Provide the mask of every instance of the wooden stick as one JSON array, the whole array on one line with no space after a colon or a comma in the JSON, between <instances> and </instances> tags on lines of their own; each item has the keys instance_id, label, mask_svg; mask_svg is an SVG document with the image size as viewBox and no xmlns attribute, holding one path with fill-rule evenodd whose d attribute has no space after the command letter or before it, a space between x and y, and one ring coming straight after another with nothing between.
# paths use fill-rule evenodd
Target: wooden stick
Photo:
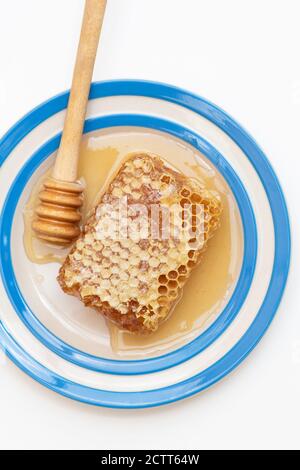
<instances>
[{"instance_id":1,"label":"wooden stick","mask_svg":"<svg viewBox=\"0 0 300 470\"><path fill-rule=\"evenodd\" d=\"M36 211L37 217L33 222L33 229L38 237L49 242L61 245L66 245L73 241L80 233L79 224L81 217L79 210L83 202L82 194L84 187L77 181L77 172L80 146L88 99L98 44L103 22L107 0L86 0L81 32L65 122L61 141L51 178L47 178L44 187L39 196L41 202Z\"/></svg>"},{"instance_id":2,"label":"wooden stick","mask_svg":"<svg viewBox=\"0 0 300 470\"><path fill-rule=\"evenodd\" d=\"M55 179L66 181L75 181L77 177L77 169L80 145L90 87L100 34L103 22L106 4L106 0L86 0L85 8L80 38L74 71L72 85L64 127L62 138L53 173Z\"/></svg>"}]
</instances>

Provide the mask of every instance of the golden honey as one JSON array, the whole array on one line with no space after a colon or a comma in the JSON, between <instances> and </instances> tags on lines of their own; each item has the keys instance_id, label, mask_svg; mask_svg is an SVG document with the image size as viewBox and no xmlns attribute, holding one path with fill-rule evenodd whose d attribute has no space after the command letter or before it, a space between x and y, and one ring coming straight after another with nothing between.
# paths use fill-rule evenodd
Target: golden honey
<instances>
[{"instance_id":1,"label":"golden honey","mask_svg":"<svg viewBox=\"0 0 300 470\"><path fill-rule=\"evenodd\" d=\"M236 203L225 181L205 158L191 148L174 139L150 131L124 128L85 136L82 143L79 174L85 181L87 189L85 196L84 216L98 198L99 188L104 188L126 155L132 152L145 152L158 154L171 165L185 175L196 180L210 190L220 193L223 207L221 218L221 227L210 241L208 250L204 253L201 263L194 271L184 288L184 293L170 318L161 325L158 331L147 337L140 337L121 331L117 327L110 325L112 347L117 354L123 357L150 356L158 353L173 344L177 345L193 337L209 322L216 316L228 300L236 282L240 268L243 246L241 223ZM33 194L25 210L25 234L24 238L26 251L30 259L35 262L63 261L66 251L42 245L31 237L30 222L35 202L35 194ZM168 279L166 286L171 289L175 279ZM160 283L161 297L165 296L163 281Z\"/></svg>"},{"instance_id":2,"label":"golden honey","mask_svg":"<svg viewBox=\"0 0 300 470\"><path fill-rule=\"evenodd\" d=\"M201 260L200 256L218 226L222 207L218 194L208 190L164 163L161 158L153 154L137 152L129 155L121 165L117 173L95 206L80 236L75 243L60 270L58 280L63 290L68 294L78 296L85 304L97 309L122 329L137 333L147 333L156 331L160 323L166 319L178 300L182 289L194 268Z\"/></svg>"}]
</instances>

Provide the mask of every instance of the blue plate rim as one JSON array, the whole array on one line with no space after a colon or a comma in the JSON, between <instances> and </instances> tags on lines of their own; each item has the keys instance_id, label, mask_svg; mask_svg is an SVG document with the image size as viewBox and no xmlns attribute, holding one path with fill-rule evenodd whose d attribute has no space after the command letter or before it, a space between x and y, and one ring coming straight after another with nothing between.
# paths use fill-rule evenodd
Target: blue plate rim
<instances>
[{"instance_id":1,"label":"blue plate rim","mask_svg":"<svg viewBox=\"0 0 300 470\"><path fill-rule=\"evenodd\" d=\"M93 118L86 121L84 132L90 132L100 129L125 126L149 128L170 134L185 141L204 154L218 170L230 186L238 205L242 221L244 236L244 254L241 269L236 286L227 304L214 322L206 330L191 341L169 353L145 360L115 360L94 356L74 348L50 332L37 318L25 300L18 285L14 271L11 255L11 248L7 241L11 239L12 220L20 197L29 179L40 164L55 151L59 144L61 134L54 136L40 147L26 162L20 170L11 185L3 207L0 219L0 271L3 283L12 304L19 317L32 333L48 348L63 358L79 366L100 372L122 375L130 375L152 373L176 366L198 354L219 338L233 321L243 304L251 286L256 264L257 250L257 232L255 219L252 207L246 191L238 176L223 156L210 144L204 139L188 129L178 124L152 116L119 114Z\"/></svg>"},{"instance_id":2,"label":"blue plate rim","mask_svg":"<svg viewBox=\"0 0 300 470\"><path fill-rule=\"evenodd\" d=\"M266 191L271 207L273 219L276 245L275 250L275 260L271 280L264 301L251 326L230 351L212 366L187 380L165 388L143 392L110 392L102 390L97 390L70 382L42 366L22 349L9 334L2 323L0 324L1 338L1 346L17 365L36 380L51 389L71 398L87 403L109 407L126 408L137 408L155 406L173 402L185 398L205 389L221 379L235 368L245 359L262 337L270 324L278 308L287 280L290 265L291 245L289 219L285 200L278 179L266 157L258 145L238 123L225 112L207 100L185 90L169 85L155 82L135 80L116 80L93 83L90 96L95 98L95 92L100 86L102 96L113 96L130 94L157 98L176 103L201 115L215 124L231 137L246 155L258 174ZM26 134L25 127L33 112L33 128L41 122L40 112L51 113L52 98L38 107L18 122L3 138L0 142L0 165L4 156L10 154L11 138L19 142ZM61 105L66 104L69 92L59 95Z\"/></svg>"}]
</instances>

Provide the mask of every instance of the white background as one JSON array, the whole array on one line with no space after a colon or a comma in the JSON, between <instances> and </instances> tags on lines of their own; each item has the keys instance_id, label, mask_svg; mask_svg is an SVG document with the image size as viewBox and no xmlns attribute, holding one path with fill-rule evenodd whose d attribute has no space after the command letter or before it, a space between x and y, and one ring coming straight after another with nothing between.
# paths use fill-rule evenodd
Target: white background
<instances>
[{"instance_id":1,"label":"white background","mask_svg":"<svg viewBox=\"0 0 300 470\"><path fill-rule=\"evenodd\" d=\"M265 151L280 178L286 196L292 223L293 241L292 267L286 292L277 315L264 339L238 370L209 390L191 399L161 408L136 411L122 411L97 408L74 402L49 391L33 381L0 355L0 448L51 449L69 448L122 449L229 449L300 448L300 314L299 310L300 246L300 227L298 209L300 190L299 159L300 135L300 1L295 0L109 0L94 76L95 80L118 78L141 78L167 82L191 90L218 104L238 120L255 138ZM0 136L25 113L44 100L69 87L82 14L83 0L0 0Z\"/></svg>"}]
</instances>

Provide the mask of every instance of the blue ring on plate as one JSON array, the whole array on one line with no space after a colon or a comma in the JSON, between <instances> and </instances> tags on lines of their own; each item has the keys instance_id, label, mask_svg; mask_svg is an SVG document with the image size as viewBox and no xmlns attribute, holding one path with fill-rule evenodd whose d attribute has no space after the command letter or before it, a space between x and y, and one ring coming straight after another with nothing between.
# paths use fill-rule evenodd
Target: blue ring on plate
<instances>
[{"instance_id":1,"label":"blue ring on plate","mask_svg":"<svg viewBox=\"0 0 300 470\"><path fill-rule=\"evenodd\" d=\"M234 171L222 155L201 137L189 130L175 123L157 118L141 115L109 115L111 116L89 119L85 124L84 133L102 129L124 126L130 126L154 129L170 134L192 145L206 156L222 175L230 186L238 205L242 221L244 234L244 256L240 274L234 291L228 303L213 324L192 341L176 350L158 357L142 360L117 360L98 357L79 350L71 346L49 331L38 319L28 305L19 288L14 271L11 256L10 242L4 250L4 241L10 240L12 226L11 222L20 197L27 183L40 164L58 148L61 134L54 137L37 150L21 169L12 184L2 210L0 228L0 262L2 279L11 302L20 318L31 332L48 348L63 358L75 364L92 370L121 375L152 373L175 366L191 358L205 349L225 331L238 313L249 291L255 269L257 249L257 238L256 225L252 207L243 185Z\"/></svg>"},{"instance_id":2,"label":"blue ring on plate","mask_svg":"<svg viewBox=\"0 0 300 470\"><path fill-rule=\"evenodd\" d=\"M127 392L121 393L98 390L69 381L43 366L29 355L11 336L6 330L4 325L0 322L1 347L16 365L41 384L65 396L85 403L116 408L142 408L167 404L193 395L209 387L231 372L245 359L266 332L277 310L284 291L288 276L291 251L290 231L288 213L284 197L278 180L265 155L256 143L238 123L218 107L194 94L175 87L159 83L129 80L101 82L93 84L90 97L92 99L105 96L130 95L151 97L172 102L191 110L211 121L231 137L247 156L260 178L267 194L273 218L275 241L275 255L272 275L267 293L259 311L250 327L229 352L213 365L200 373L186 380L171 386L145 392ZM32 111L17 123L0 141L0 165L21 139L41 122L57 112L57 106L63 109L67 104L68 92L49 100Z\"/></svg>"}]
</instances>

